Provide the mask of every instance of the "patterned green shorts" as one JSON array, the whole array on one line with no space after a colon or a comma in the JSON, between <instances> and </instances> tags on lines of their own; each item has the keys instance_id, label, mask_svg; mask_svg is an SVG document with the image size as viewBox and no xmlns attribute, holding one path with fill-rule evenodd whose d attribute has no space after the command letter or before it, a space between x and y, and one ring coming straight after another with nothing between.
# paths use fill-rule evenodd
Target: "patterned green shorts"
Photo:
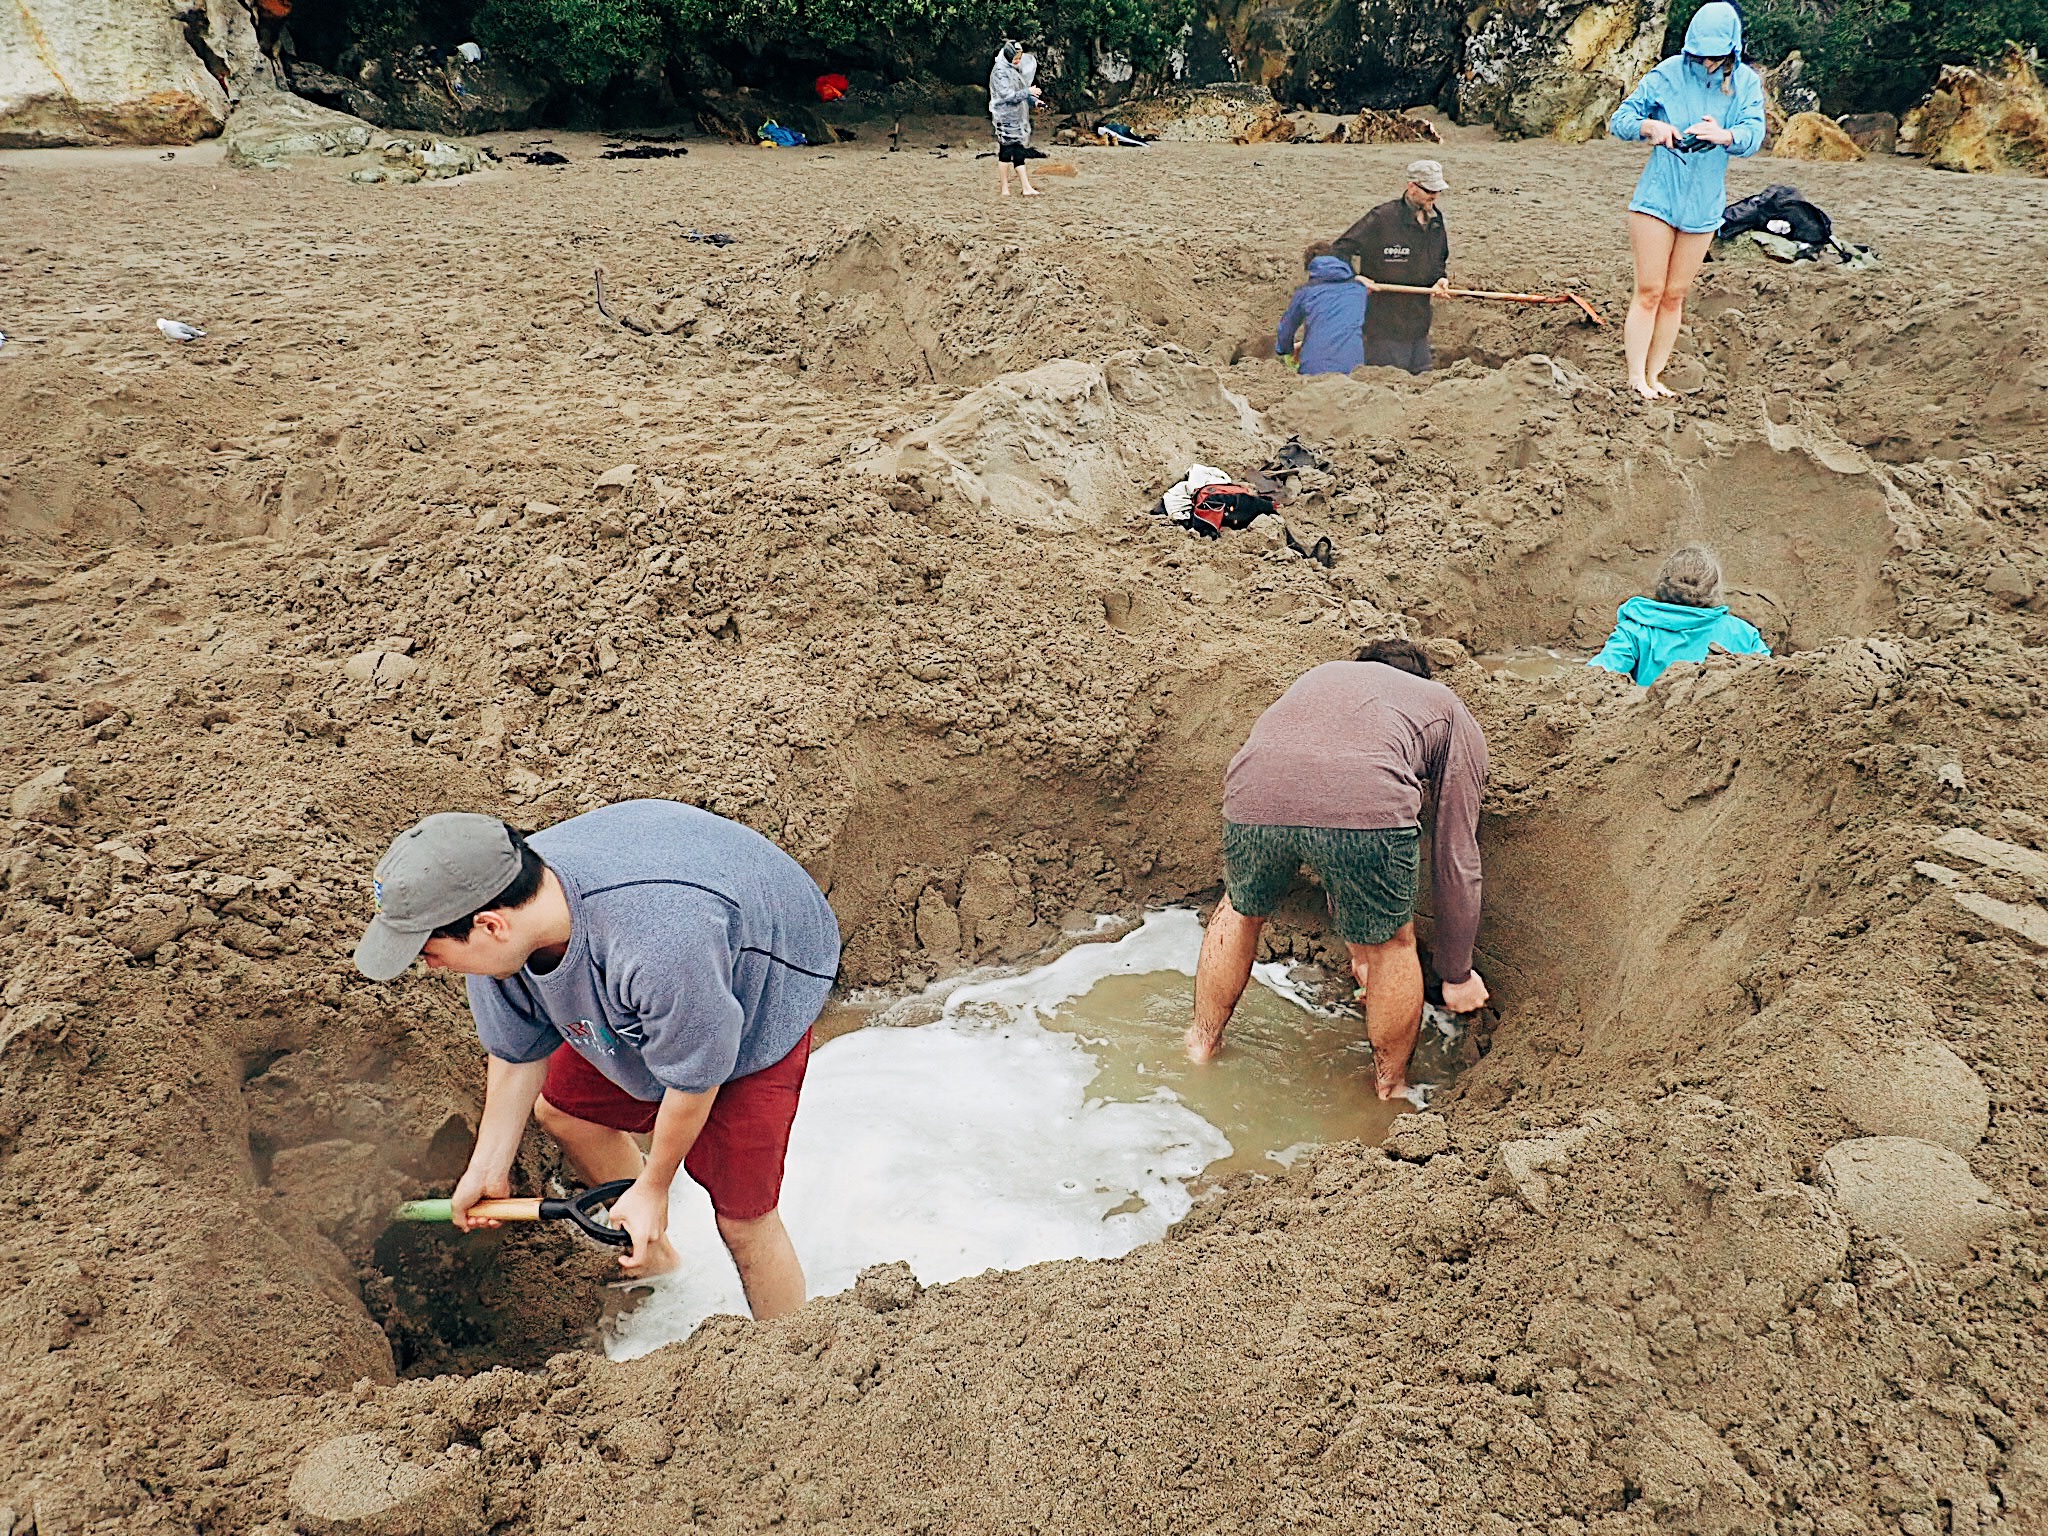
<instances>
[{"instance_id":1,"label":"patterned green shorts","mask_svg":"<svg viewBox=\"0 0 2048 1536\"><path fill-rule=\"evenodd\" d=\"M1326 891L1337 933L1347 943L1367 945L1384 943L1412 919L1418 886L1419 828L1363 829L1244 825L1226 821L1223 842L1226 887L1232 907L1245 916L1267 917L1287 893L1300 866L1306 864Z\"/></svg>"}]
</instances>

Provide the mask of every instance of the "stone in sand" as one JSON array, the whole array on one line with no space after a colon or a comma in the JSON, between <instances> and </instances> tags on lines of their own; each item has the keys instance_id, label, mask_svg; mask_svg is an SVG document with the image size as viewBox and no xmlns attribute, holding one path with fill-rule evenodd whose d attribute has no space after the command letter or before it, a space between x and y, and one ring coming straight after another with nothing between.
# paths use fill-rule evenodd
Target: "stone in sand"
<instances>
[{"instance_id":1,"label":"stone in sand","mask_svg":"<svg viewBox=\"0 0 2048 1536\"><path fill-rule=\"evenodd\" d=\"M1826 1072L1828 1099L1845 1120L1870 1136L1913 1137L1962 1153L1979 1142L1988 1127L1990 1097L1975 1073L1943 1043L1918 1038L1867 1054L1844 1050L1829 1061Z\"/></svg>"},{"instance_id":2,"label":"stone in sand","mask_svg":"<svg viewBox=\"0 0 2048 1536\"><path fill-rule=\"evenodd\" d=\"M1876 1136L1840 1142L1823 1156L1820 1170L1837 1207L1860 1226L1891 1239L1915 1258L1941 1264L1967 1260L1975 1243L2016 1219L2016 1213L1976 1178L1962 1158L1946 1148L1908 1137Z\"/></svg>"},{"instance_id":3,"label":"stone in sand","mask_svg":"<svg viewBox=\"0 0 2048 1536\"><path fill-rule=\"evenodd\" d=\"M431 1464L405 1462L397 1448L375 1434L351 1434L327 1440L305 1454L288 1485L291 1510L299 1526L313 1536L468 1536L484 1527L484 1493L475 1450L457 1445Z\"/></svg>"},{"instance_id":4,"label":"stone in sand","mask_svg":"<svg viewBox=\"0 0 2048 1536\"><path fill-rule=\"evenodd\" d=\"M83 807L78 789L69 780L68 766L58 766L46 770L17 787L12 794L10 808L14 819L66 826L74 825L79 821Z\"/></svg>"}]
</instances>

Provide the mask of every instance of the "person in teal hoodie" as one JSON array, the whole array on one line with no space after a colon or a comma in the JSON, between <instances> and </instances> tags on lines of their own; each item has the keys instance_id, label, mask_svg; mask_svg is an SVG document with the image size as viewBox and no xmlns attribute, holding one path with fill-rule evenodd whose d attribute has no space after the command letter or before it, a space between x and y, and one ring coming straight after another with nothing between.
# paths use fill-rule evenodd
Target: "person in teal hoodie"
<instances>
[{"instance_id":1,"label":"person in teal hoodie","mask_svg":"<svg viewBox=\"0 0 2048 1536\"><path fill-rule=\"evenodd\" d=\"M1720 600L1721 570L1714 552L1702 546L1689 545L1671 554L1659 572L1655 598L1634 597L1621 604L1614 629L1600 652L1587 664L1631 677L1638 685L1648 687L1673 663L1702 661L1714 648L1734 654L1770 655L1769 649L1754 626L1730 613Z\"/></svg>"},{"instance_id":2,"label":"person in teal hoodie","mask_svg":"<svg viewBox=\"0 0 2048 1536\"><path fill-rule=\"evenodd\" d=\"M1724 0L1710 0L1691 18L1682 53L1657 65L1610 116L1609 131L1624 141L1648 140L1653 147L1629 205L1630 238L1636 273L1634 297L1623 329L1630 387L1647 400L1674 394L1660 381L1682 325L1684 302L1723 216L1728 158L1756 154L1766 134L1763 86L1757 72L1742 62L1742 21L1735 7Z\"/></svg>"},{"instance_id":3,"label":"person in teal hoodie","mask_svg":"<svg viewBox=\"0 0 2048 1536\"><path fill-rule=\"evenodd\" d=\"M1276 352L1283 359L1296 352L1297 334L1305 327L1297 359L1300 374L1348 373L1364 364L1363 331L1369 298L1366 286L1357 280L1348 261L1334 254L1330 244L1320 243L1307 249L1304 263L1308 281L1295 291L1276 334Z\"/></svg>"}]
</instances>

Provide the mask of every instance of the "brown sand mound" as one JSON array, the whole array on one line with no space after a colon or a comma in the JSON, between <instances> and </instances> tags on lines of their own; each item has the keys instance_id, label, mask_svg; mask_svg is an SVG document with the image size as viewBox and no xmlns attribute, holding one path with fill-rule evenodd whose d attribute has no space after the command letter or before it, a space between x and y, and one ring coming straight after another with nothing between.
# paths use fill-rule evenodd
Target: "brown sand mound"
<instances>
[{"instance_id":1,"label":"brown sand mound","mask_svg":"<svg viewBox=\"0 0 2048 1536\"><path fill-rule=\"evenodd\" d=\"M1550 311L1446 308L1435 376L1298 380L1269 356L1300 249L1398 188L1406 148L1274 153L1185 144L1090 158L1090 175L1030 206L998 204L988 163L908 154L825 160L702 147L685 162L604 163L567 137L569 167L371 193L304 171L230 179L177 163L19 161L0 183L11 341L0 359L5 907L0 907L0 1277L0 1528L47 1532L576 1531L1344 1531L1631 1536L1663 1531L2021 1535L2044 1518L2041 968L2044 694L2041 300L2006 274L2031 260L2030 184L1951 179L1910 163L1811 166L1801 183L1845 228L1887 243L1880 273L1710 267L1679 345L1680 400L1648 410L1620 393L1619 337ZM634 793L690 798L774 834L829 886L854 985L909 981L1054 943L1066 915L1214 893L1219 774L1256 713L1294 673L1393 626L1426 637L1490 733L1482 967L1497 993L1454 1094L1380 1150L1338 1145L1224 1191L1150 1250L924 1289L888 1271L769 1328L724 1320L626 1367L586 1352L607 1260L550 1230L459 1241L383 1222L393 1198L447 1188L473 1136L480 1064L457 989L421 977L373 987L347 964L376 851L421 812L477 805L533 825ZM1451 162L1460 260L1478 281L1625 302L1627 253L1583 242L1624 200L1636 155L1529 143ZM1535 684L1490 677L1464 655L1518 643L1588 648L1683 538L1720 544L1738 606L1784 654L1677 667L1646 694L1595 671ZM1142 510L1193 456L1244 470L1290 432L1326 456L1286 518L1340 551L1328 571L1249 537L1197 543ZM1936 1260L1828 1171L1845 1136L1914 1137L1996 1220L1950 1229ZM1268 953L1328 955L1308 890ZM607 323L589 303L595 261L650 335ZM209 344L171 348L150 324L165 311L209 324ZM1988 262L1959 272L1942 244L1962 233ZM677 226L737 233L730 251L681 240ZM521 1185L560 1170L529 1142ZM1190 233L1190 206L1243 210Z\"/></svg>"}]
</instances>

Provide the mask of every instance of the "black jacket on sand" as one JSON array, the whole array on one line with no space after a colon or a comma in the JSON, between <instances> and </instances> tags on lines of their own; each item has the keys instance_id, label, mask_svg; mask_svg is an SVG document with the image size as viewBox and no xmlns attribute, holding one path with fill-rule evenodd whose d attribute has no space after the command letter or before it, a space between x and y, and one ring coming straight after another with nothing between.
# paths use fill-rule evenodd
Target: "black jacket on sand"
<instances>
[{"instance_id":1,"label":"black jacket on sand","mask_svg":"<svg viewBox=\"0 0 2048 1536\"><path fill-rule=\"evenodd\" d=\"M1334 242L1337 255L1357 260L1362 274L1373 281L1429 287L1448 272L1448 238L1441 213L1433 209L1425 226L1402 196L1374 208ZM1364 331L1365 338L1409 342L1427 337L1431 322L1431 300L1420 295L1374 294L1369 302Z\"/></svg>"}]
</instances>

